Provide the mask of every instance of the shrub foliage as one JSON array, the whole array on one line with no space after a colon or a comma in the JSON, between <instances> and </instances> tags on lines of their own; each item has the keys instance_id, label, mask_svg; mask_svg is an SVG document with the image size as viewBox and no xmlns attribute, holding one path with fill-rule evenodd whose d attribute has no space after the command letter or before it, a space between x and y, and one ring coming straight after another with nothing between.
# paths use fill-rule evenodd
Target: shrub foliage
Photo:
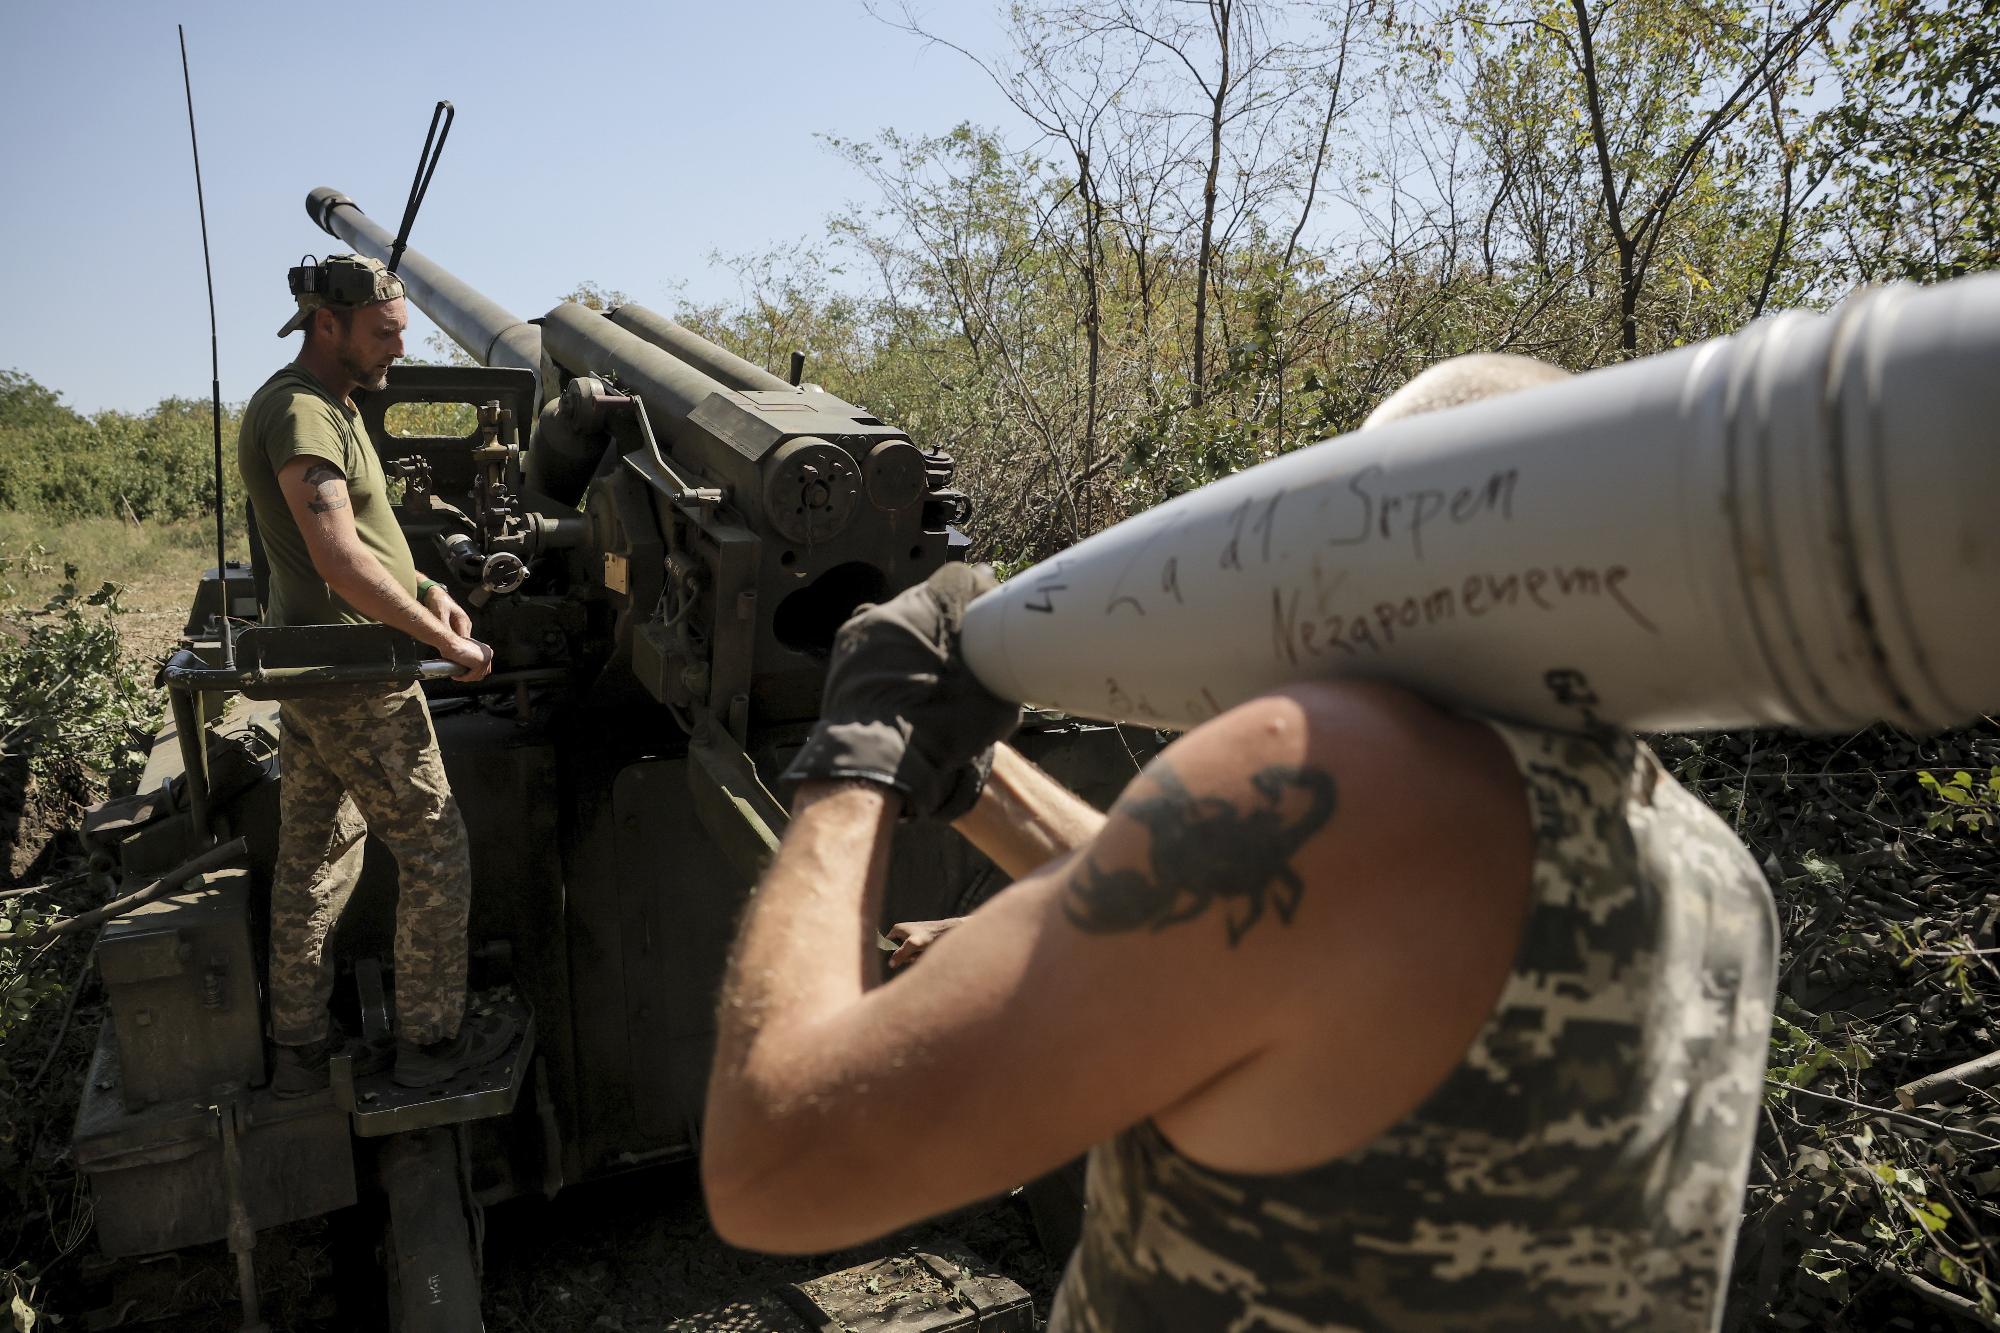
<instances>
[{"instance_id":1,"label":"shrub foliage","mask_svg":"<svg viewBox=\"0 0 2000 1333\"><path fill-rule=\"evenodd\" d=\"M192 519L213 513L213 429L211 404L197 399L169 398L145 415L105 410L86 417L62 404L58 395L17 370L0 370L0 508L43 514L59 520L101 515L141 521ZM233 513L242 507L233 454L238 414L230 409L223 419L224 470L227 501Z\"/></svg>"},{"instance_id":2,"label":"shrub foliage","mask_svg":"<svg viewBox=\"0 0 2000 1333\"><path fill-rule=\"evenodd\" d=\"M11 1305L16 1328L32 1325L42 1271L88 1238L89 1214L80 1182L68 1163L65 1143L89 1044L88 1026L70 1022L84 986L91 937L83 933L36 947L11 947L9 942L61 916L96 905L98 895L82 868L53 845L28 866L48 887L0 899L0 1301ZM140 745L158 711L158 693L127 657L119 638L117 589L110 583L83 594L69 565L63 587L40 610L6 612L0 625L0 787L8 801L9 849L22 828L39 831L73 821L85 803L131 784L145 758ZM0 575L13 564L0 552Z\"/></svg>"}]
</instances>

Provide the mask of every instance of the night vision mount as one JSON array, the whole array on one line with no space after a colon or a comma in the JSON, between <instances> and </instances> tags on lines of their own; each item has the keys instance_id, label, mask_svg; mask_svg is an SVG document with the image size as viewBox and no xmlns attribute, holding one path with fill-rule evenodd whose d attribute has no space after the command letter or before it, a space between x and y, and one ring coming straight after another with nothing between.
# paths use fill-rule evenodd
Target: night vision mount
<instances>
[{"instance_id":1,"label":"night vision mount","mask_svg":"<svg viewBox=\"0 0 2000 1333\"><path fill-rule=\"evenodd\" d=\"M400 294L400 282L377 266L369 264L354 256L331 256L323 261L307 253L299 264L288 269L288 286L293 297L316 297L327 305L357 307L390 298L381 294L385 285L392 284L399 290L390 295Z\"/></svg>"}]
</instances>

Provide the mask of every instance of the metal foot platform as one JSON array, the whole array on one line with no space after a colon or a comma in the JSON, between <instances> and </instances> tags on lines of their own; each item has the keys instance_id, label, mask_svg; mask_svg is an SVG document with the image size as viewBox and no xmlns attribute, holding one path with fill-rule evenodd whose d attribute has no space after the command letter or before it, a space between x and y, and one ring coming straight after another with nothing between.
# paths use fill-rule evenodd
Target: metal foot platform
<instances>
[{"instance_id":1,"label":"metal foot platform","mask_svg":"<svg viewBox=\"0 0 2000 1333\"><path fill-rule=\"evenodd\" d=\"M510 1113L515 1107L536 1048L533 1009L522 999L510 997L487 1002L492 1011L513 1017L518 1034L513 1044L503 1056L433 1087L410 1088L395 1084L388 1070L357 1076L351 1056L335 1056L330 1071L335 1103L350 1113L355 1135L366 1138L441 1127Z\"/></svg>"}]
</instances>

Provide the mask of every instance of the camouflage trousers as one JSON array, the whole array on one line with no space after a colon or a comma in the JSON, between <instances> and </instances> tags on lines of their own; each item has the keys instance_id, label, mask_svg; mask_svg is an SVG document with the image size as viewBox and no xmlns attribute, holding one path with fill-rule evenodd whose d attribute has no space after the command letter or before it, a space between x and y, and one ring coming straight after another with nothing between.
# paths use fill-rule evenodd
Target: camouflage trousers
<instances>
[{"instance_id":1,"label":"camouflage trousers","mask_svg":"<svg viewBox=\"0 0 2000 1333\"><path fill-rule=\"evenodd\" d=\"M305 1044L326 1036L334 967L328 939L361 873L366 835L372 830L395 858L399 872L394 950L395 992L399 1036L425 1044L456 1035L464 1012L470 881L468 840L458 806L451 792L421 689L415 685L397 692L356 692L287 701L281 706L281 836L271 895L270 993L273 1039L282 1044Z\"/></svg>"}]
</instances>

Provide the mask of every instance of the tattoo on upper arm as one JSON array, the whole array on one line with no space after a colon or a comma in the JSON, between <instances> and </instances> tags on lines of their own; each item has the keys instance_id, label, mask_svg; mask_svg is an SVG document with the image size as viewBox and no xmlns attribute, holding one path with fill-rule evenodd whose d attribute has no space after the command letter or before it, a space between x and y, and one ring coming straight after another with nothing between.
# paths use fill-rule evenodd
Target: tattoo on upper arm
<instances>
[{"instance_id":1,"label":"tattoo on upper arm","mask_svg":"<svg viewBox=\"0 0 2000 1333\"><path fill-rule=\"evenodd\" d=\"M1269 765L1251 777L1258 798L1245 808L1217 796L1194 796L1166 763L1156 760L1147 773L1159 792L1121 802L1114 812L1141 822L1151 834L1150 871L1130 867L1107 872L1086 854L1075 867L1065 891L1064 912L1072 924L1089 933L1114 933L1149 928L1155 931L1194 918L1222 899L1229 943L1233 947L1271 905L1281 923L1291 922L1305 886L1289 864L1296 851L1333 816L1336 803L1334 778L1321 768Z\"/></svg>"},{"instance_id":2,"label":"tattoo on upper arm","mask_svg":"<svg viewBox=\"0 0 2000 1333\"><path fill-rule=\"evenodd\" d=\"M315 491L307 506L313 513L326 513L347 507L348 501L345 495L345 476L339 469L326 462L316 462L308 466L304 474L304 480Z\"/></svg>"}]
</instances>

